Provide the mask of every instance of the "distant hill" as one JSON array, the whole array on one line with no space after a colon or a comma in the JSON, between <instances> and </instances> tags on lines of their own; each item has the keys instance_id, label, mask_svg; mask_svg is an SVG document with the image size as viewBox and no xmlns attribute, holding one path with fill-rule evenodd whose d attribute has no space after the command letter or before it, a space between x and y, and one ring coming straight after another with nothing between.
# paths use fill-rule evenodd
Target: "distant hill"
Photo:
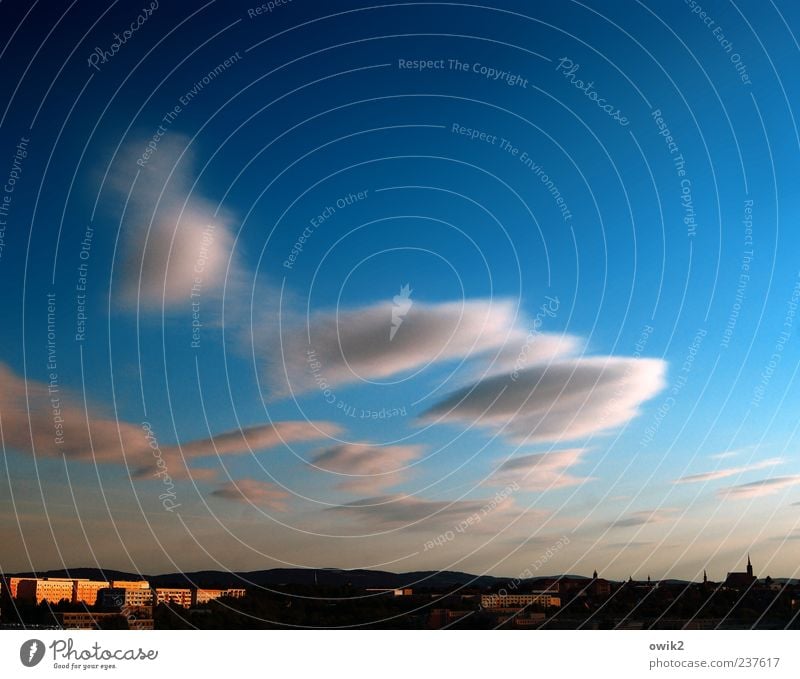
<instances>
[{"instance_id":1,"label":"distant hill","mask_svg":"<svg viewBox=\"0 0 800 679\"><path fill-rule=\"evenodd\" d=\"M351 586L357 589L410 587L420 590L430 589L441 590L469 587L483 589L504 587L513 582L530 589L535 589L546 581L559 578L589 581L588 577L574 574L564 575L538 576L520 581L512 577L481 576L455 571L419 571L400 573L376 570L323 568L319 569L281 568L254 571L234 572L207 570L191 572L150 575L94 568L75 568L31 573L5 574L9 576L70 577L100 580L130 580L145 579L155 586L220 588L237 587L275 587L285 585L297 585L335 587ZM692 583L682 580L667 579L659 582L672 585L687 585ZM787 578L774 578L772 582L796 584L799 580Z\"/></svg>"},{"instance_id":2,"label":"distant hill","mask_svg":"<svg viewBox=\"0 0 800 679\"><path fill-rule=\"evenodd\" d=\"M374 570L356 569L351 570L327 568L313 569L282 568L244 572L204 571L152 575L94 568L74 568L48 571L6 574L10 576L88 578L98 580L130 580L145 579L155 586L186 586L216 588L256 586L269 587L284 585L315 585L333 587L351 586L358 589L410 587L420 589L454 589L462 587L476 587L482 589L501 586L515 579L506 577L481 576L455 571L420 571L401 573ZM530 585L541 578L524 581ZM577 578L582 576L563 576Z\"/></svg>"}]
</instances>

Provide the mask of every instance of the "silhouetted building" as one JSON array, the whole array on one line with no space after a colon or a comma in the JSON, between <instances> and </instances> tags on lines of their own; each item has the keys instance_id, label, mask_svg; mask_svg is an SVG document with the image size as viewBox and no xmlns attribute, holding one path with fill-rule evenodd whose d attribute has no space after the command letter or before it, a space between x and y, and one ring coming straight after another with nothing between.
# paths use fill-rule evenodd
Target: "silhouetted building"
<instances>
[{"instance_id":1,"label":"silhouetted building","mask_svg":"<svg viewBox=\"0 0 800 679\"><path fill-rule=\"evenodd\" d=\"M72 630L97 630L109 626L113 622L118 621L121 626L127 625L128 629L147 630L154 630L154 622L151 615L144 617L140 617L132 615L125 615L120 612L84 612L65 612L56 614L59 623L63 629Z\"/></svg>"},{"instance_id":2,"label":"silhouetted building","mask_svg":"<svg viewBox=\"0 0 800 679\"><path fill-rule=\"evenodd\" d=\"M724 586L733 589L742 589L751 587L755 583L756 579L753 573L753 568L748 553L748 558L746 570L745 572L729 572L725 581Z\"/></svg>"}]
</instances>

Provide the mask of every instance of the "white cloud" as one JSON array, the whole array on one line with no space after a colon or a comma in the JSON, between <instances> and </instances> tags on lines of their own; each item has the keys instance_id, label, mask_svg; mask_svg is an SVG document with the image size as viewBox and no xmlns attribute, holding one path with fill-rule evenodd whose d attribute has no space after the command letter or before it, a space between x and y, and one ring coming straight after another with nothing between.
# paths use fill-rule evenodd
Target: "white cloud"
<instances>
[{"instance_id":1,"label":"white cloud","mask_svg":"<svg viewBox=\"0 0 800 679\"><path fill-rule=\"evenodd\" d=\"M81 397L63 389L54 394L49 394L47 384L34 380L25 380L17 376L6 366L0 363L0 412L2 416L3 437L5 448L47 457L64 457L68 460L91 463L129 465L135 478L148 478L158 471L164 471L174 479L186 478L190 475L198 480L208 480L216 475L213 469L187 469L185 460L220 455L238 455L294 442L319 440L340 433L339 425L323 421L283 421L220 433L181 445L160 445L156 432L151 439L144 427L105 417L92 406L87 412L71 403L81 403ZM158 467L159 453L165 466Z\"/></svg>"},{"instance_id":2,"label":"white cloud","mask_svg":"<svg viewBox=\"0 0 800 679\"><path fill-rule=\"evenodd\" d=\"M421 369L438 362L482 357L487 363L494 359L511 364L527 341L527 333L517 317L517 306L509 300L475 300L430 304L417 301L407 312L394 338L390 339L393 304L390 298L386 302L338 312L319 312L311 315L306 322L290 321L282 336L283 361L272 349L273 340L263 342L270 350L264 353L271 361L269 376L274 388L282 394L291 391L301 393L315 388L321 378L331 387L367 380L378 380ZM532 362L547 360L554 355L575 350L573 338L540 335L528 344L525 360ZM312 359L307 352L314 351Z\"/></svg>"},{"instance_id":3,"label":"white cloud","mask_svg":"<svg viewBox=\"0 0 800 679\"><path fill-rule=\"evenodd\" d=\"M612 528L620 528L633 527L668 521L674 518L673 514L676 510L671 509L665 509L643 510L630 513L626 517L613 521L608 525Z\"/></svg>"},{"instance_id":4,"label":"white cloud","mask_svg":"<svg viewBox=\"0 0 800 679\"><path fill-rule=\"evenodd\" d=\"M231 265L229 284L239 284L244 279L233 253L234 236L230 216L223 213L217 214L217 207L191 189L194 178L194 161L192 149L187 149L188 137L170 133L161 139L151 159L141 168L130 198L123 226L125 235L123 242L120 295L125 307L147 310L178 307L190 312L192 286L198 283L202 299L211 300L222 290L229 261ZM117 171L111 180L118 201L125 201L134 179L129 168L134 167L144 144L128 144L117 160Z\"/></svg>"},{"instance_id":5,"label":"white cloud","mask_svg":"<svg viewBox=\"0 0 800 679\"><path fill-rule=\"evenodd\" d=\"M752 471L766 468L781 464L786 461L781 458L771 458L760 462L742 466L718 470L690 475L678 478L672 483L679 484L692 483L716 480Z\"/></svg>"},{"instance_id":6,"label":"white cloud","mask_svg":"<svg viewBox=\"0 0 800 679\"><path fill-rule=\"evenodd\" d=\"M657 359L635 359L611 357L594 357L563 360L548 364L535 365L520 371L515 378L510 373L486 378L453 393L423 415L425 421L473 424L499 431L515 442L566 441L601 432L626 423L637 415L641 404L655 395L665 386L666 363Z\"/></svg>"},{"instance_id":7,"label":"white cloud","mask_svg":"<svg viewBox=\"0 0 800 679\"><path fill-rule=\"evenodd\" d=\"M528 455L513 458L502 463L489 481L493 485L516 483L524 490L537 491L543 491L577 485L592 479L586 477L579 477L569 474L568 470L582 461L582 457L586 453L585 449L575 448Z\"/></svg>"},{"instance_id":8,"label":"white cloud","mask_svg":"<svg viewBox=\"0 0 800 679\"><path fill-rule=\"evenodd\" d=\"M312 461L315 466L338 476L337 488L348 492L359 493L375 493L404 481L408 476L405 466L422 456L424 447L416 445L393 445L383 446L367 443L349 443L330 447L320 452Z\"/></svg>"},{"instance_id":9,"label":"white cloud","mask_svg":"<svg viewBox=\"0 0 800 679\"><path fill-rule=\"evenodd\" d=\"M731 487L721 489L717 492L718 496L736 499L747 499L771 495L779 492L787 488L800 484L800 476L786 476L784 477L774 477Z\"/></svg>"},{"instance_id":10,"label":"white cloud","mask_svg":"<svg viewBox=\"0 0 800 679\"><path fill-rule=\"evenodd\" d=\"M377 531L390 529L419 527L427 529L434 527L449 528L468 517L474 515L482 518L495 511L505 512L513 506L512 497L506 496L498 501L483 500L435 501L412 496L396 495L386 495L367 498L327 509L326 511L345 516L361 524L368 529Z\"/></svg>"},{"instance_id":11,"label":"white cloud","mask_svg":"<svg viewBox=\"0 0 800 679\"><path fill-rule=\"evenodd\" d=\"M187 460L198 458L246 454L296 442L312 441L337 435L342 432L338 425L323 421L281 421L268 424L227 431L183 444L164 447L161 451L161 457L164 461L169 474L175 478L182 478ZM133 473L134 478L148 478L159 469L156 460L151 454L145 464L137 468ZM198 479L198 473L207 479L214 470L204 469L191 469L191 475ZM173 476L173 469L177 476Z\"/></svg>"},{"instance_id":12,"label":"white cloud","mask_svg":"<svg viewBox=\"0 0 800 679\"><path fill-rule=\"evenodd\" d=\"M288 511L287 501L292 495L275 484L253 479L245 478L223 484L211 492L212 496L234 501L262 506L281 511Z\"/></svg>"}]
</instances>

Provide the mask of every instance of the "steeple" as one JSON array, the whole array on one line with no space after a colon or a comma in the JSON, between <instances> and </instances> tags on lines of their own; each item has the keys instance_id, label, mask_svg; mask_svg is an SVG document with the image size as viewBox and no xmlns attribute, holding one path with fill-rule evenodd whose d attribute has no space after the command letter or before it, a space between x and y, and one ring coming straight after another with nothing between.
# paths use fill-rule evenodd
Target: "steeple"
<instances>
[{"instance_id":1,"label":"steeple","mask_svg":"<svg viewBox=\"0 0 800 679\"><path fill-rule=\"evenodd\" d=\"M753 577L753 568L750 559L749 552L748 552L747 573L748 577Z\"/></svg>"},{"instance_id":2,"label":"steeple","mask_svg":"<svg viewBox=\"0 0 800 679\"><path fill-rule=\"evenodd\" d=\"M708 582L706 570L704 568L703 579L703 583L706 584Z\"/></svg>"},{"instance_id":3,"label":"steeple","mask_svg":"<svg viewBox=\"0 0 800 679\"><path fill-rule=\"evenodd\" d=\"M596 570L596 568L593 573L593 574L592 578L596 580L598 578L598 574Z\"/></svg>"}]
</instances>

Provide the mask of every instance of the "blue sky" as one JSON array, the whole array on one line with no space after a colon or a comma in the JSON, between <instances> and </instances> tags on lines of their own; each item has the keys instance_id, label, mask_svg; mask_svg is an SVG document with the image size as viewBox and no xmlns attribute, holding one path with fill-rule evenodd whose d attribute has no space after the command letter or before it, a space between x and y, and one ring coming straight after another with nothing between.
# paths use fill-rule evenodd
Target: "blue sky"
<instances>
[{"instance_id":1,"label":"blue sky","mask_svg":"<svg viewBox=\"0 0 800 679\"><path fill-rule=\"evenodd\" d=\"M6 202L0 256L5 322L0 327L4 476L0 491L5 571L96 565L148 571L203 568L252 569L283 565L465 570L516 575L565 536L547 571L666 577L725 576L750 550L772 575L794 576L800 477L796 447L797 283L796 190L800 141L793 113L799 92L793 3L553 3L493 2L484 6L420 3L381 6L346 1L334 10L300 0L257 14L246 4L212 2L195 10L119 2L103 14L91 5L4 8L3 61L10 97L0 120ZM124 42L114 38L138 21Z\"/></svg>"}]
</instances>

